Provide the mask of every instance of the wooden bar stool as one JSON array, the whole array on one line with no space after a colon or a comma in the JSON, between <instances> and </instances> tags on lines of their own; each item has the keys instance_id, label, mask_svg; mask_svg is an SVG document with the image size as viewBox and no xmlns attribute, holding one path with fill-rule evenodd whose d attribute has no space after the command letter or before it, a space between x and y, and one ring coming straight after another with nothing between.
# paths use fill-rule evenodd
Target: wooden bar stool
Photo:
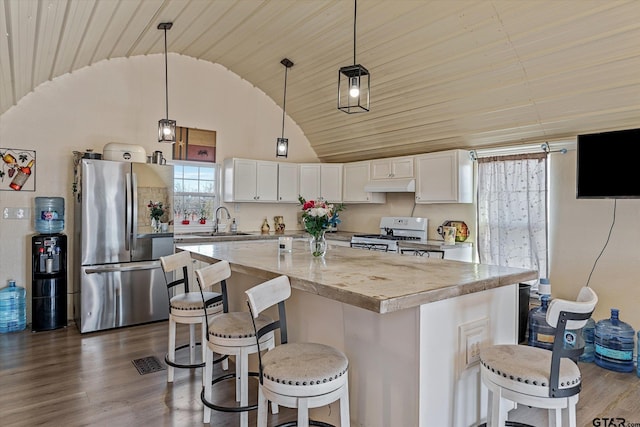
<instances>
[{"instance_id":1,"label":"wooden bar stool","mask_svg":"<svg viewBox=\"0 0 640 427\"><path fill-rule=\"evenodd\" d=\"M173 382L174 376L174 368L183 368L190 369L204 367L206 334L206 314L212 315L220 313L227 307L226 292L221 293L208 291L205 292L206 299L210 304L205 312L203 308L203 299L200 289L191 290L189 281L193 276L193 262L189 252L184 251L160 258L161 264L164 274L169 296L169 328L168 353L164 356L167 367L168 382ZM188 324L190 330L189 343L176 347L176 324ZM176 352L189 347L190 355L189 363L176 363ZM201 330L201 341L196 343L195 324L200 324ZM202 352L201 362L196 362L196 345L201 345ZM223 369L227 369L226 357L216 360L216 362L223 361ZM178 285L183 285L182 289ZM181 277L175 278L176 275Z\"/></svg>"},{"instance_id":2,"label":"wooden bar stool","mask_svg":"<svg viewBox=\"0 0 640 427\"><path fill-rule=\"evenodd\" d=\"M500 427L515 425L507 420L508 402L514 402L532 407L548 409L549 426L563 426L576 427L576 406L581 388L581 374L576 361L584 349L584 343L581 337L571 332L582 328L593 311L599 298L591 288L583 287L580 292L576 301L557 299L552 300L547 310L546 321L556 329L552 350L522 345L494 345L480 351L482 383L489 389L488 416L487 427ZM566 422L563 424L563 413Z\"/></svg>"},{"instance_id":3,"label":"wooden bar stool","mask_svg":"<svg viewBox=\"0 0 640 427\"><path fill-rule=\"evenodd\" d=\"M259 375L248 371L248 358L250 354L257 353L259 348L264 349L270 349L274 347L275 343L273 332L265 334L259 340L260 348L256 342L253 320L249 312L226 312L211 316L207 314L206 329L205 367L204 374L206 381L201 397L204 406L203 423L210 423L211 410L240 413L240 427L248 426L248 411L257 409L257 405L248 405L248 377ZM226 292L226 279L230 277L231 273L228 261L221 261L195 271L200 288L204 289L216 283L220 282L224 292ZM218 405L212 402L212 389L215 384L235 377L236 384L236 400L240 406L226 406ZM220 354L235 357L236 372L227 374L211 380L213 373L213 352ZM273 320L266 316L260 316L254 321L260 326L268 324ZM203 291L202 298L205 305L209 304ZM273 407L273 412L277 413L277 407Z\"/></svg>"},{"instance_id":4,"label":"wooden bar stool","mask_svg":"<svg viewBox=\"0 0 640 427\"><path fill-rule=\"evenodd\" d=\"M308 409L327 405L338 400L340 401L340 427L350 427L348 387L348 359L341 351L326 345L315 343L288 343L285 306L284 302L292 294L288 277L281 276L256 286L246 291L250 311L256 320L254 325L257 344L262 348L261 338L266 334L272 334L276 329L280 329L281 344L263 355L259 352L260 380L258 402L258 427L267 427L267 407L268 401L287 407L298 409L297 424L286 424L300 427L317 426L329 426L325 423L309 420ZM278 305L278 320L267 324L262 324L258 320L264 310L274 305Z\"/></svg>"}]
</instances>

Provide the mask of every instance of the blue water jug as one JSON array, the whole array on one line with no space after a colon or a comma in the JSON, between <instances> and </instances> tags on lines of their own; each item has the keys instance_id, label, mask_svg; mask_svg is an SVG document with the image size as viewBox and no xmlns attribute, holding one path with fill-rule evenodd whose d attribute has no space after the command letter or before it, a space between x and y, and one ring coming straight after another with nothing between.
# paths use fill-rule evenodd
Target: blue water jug
<instances>
[{"instance_id":1,"label":"blue water jug","mask_svg":"<svg viewBox=\"0 0 640 427\"><path fill-rule=\"evenodd\" d=\"M640 377L640 331L638 331L637 338L637 358L636 362L637 370L637 376Z\"/></svg>"},{"instance_id":2,"label":"blue water jug","mask_svg":"<svg viewBox=\"0 0 640 427\"><path fill-rule=\"evenodd\" d=\"M531 346L552 350L555 336L555 328L548 324L546 320L546 317L550 296L546 294L541 296L541 306L531 309L529 315L528 340L528 345Z\"/></svg>"},{"instance_id":3,"label":"blue water jug","mask_svg":"<svg viewBox=\"0 0 640 427\"><path fill-rule=\"evenodd\" d=\"M603 319L596 323L594 339L595 345L595 362L597 365L610 370L621 372L632 372L634 368L633 354L634 350L634 342L635 332L631 326L623 321L619 320L619 310L612 307L610 319Z\"/></svg>"},{"instance_id":4,"label":"blue water jug","mask_svg":"<svg viewBox=\"0 0 640 427\"><path fill-rule=\"evenodd\" d=\"M35 212L34 216L35 224L35 228L38 233L49 234L61 233L64 228L64 198L60 197L35 197Z\"/></svg>"},{"instance_id":5,"label":"blue water jug","mask_svg":"<svg viewBox=\"0 0 640 427\"><path fill-rule=\"evenodd\" d=\"M23 330L26 328L26 289L21 287L17 287L15 281L9 280L9 286L0 290L0 333L5 333Z\"/></svg>"},{"instance_id":6,"label":"blue water jug","mask_svg":"<svg viewBox=\"0 0 640 427\"><path fill-rule=\"evenodd\" d=\"M579 361L584 362L594 362L595 356L594 334L595 332L595 321L590 317L582 330L582 336L585 342L584 353L579 357Z\"/></svg>"}]
</instances>

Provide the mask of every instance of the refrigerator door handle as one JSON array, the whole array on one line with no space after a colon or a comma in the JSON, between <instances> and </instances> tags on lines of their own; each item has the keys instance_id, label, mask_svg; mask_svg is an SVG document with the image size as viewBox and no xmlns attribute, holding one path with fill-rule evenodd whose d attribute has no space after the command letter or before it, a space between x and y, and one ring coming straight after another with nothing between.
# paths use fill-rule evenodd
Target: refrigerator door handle
<instances>
[{"instance_id":1,"label":"refrigerator door handle","mask_svg":"<svg viewBox=\"0 0 640 427\"><path fill-rule=\"evenodd\" d=\"M87 268L85 271L86 274L109 273L118 272L139 271L146 270L152 270L160 268L160 263L158 262L149 263L123 266L119 265L111 266L103 266L92 268Z\"/></svg>"},{"instance_id":2,"label":"refrigerator door handle","mask_svg":"<svg viewBox=\"0 0 640 427\"><path fill-rule=\"evenodd\" d=\"M131 225L131 231L132 251L136 251L137 241L138 219L138 198L137 175L134 173L132 173L132 184L131 189L132 199L132 203L131 210L132 208Z\"/></svg>"},{"instance_id":3,"label":"refrigerator door handle","mask_svg":"<svg viewBox=\"0 0 640 427\"><path fill-rule=\"evenodd\" d=\"M126 204L125 227L125 250L130 251L131 222L132 218L132 212L131 179L131 174L127 172L126 177L126 183L125 187L126 197Z\"/></svg>"}]
</instances>

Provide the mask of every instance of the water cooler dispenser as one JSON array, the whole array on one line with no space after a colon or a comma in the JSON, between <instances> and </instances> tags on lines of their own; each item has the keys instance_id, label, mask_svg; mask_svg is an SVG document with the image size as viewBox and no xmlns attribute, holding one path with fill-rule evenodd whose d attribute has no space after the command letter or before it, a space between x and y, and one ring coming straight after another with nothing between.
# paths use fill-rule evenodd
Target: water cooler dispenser
<instances>
[{"instance_id":1,"label":"water cooler dispenser","mask_svg":"<svg viewBox=\"0 0 640 427\"><path fill-rule=\"evenodd\" d=\"M67 236L63 234L41 234L32 237L32 328L33 332L51 330L67 326Z\"/></svg>"}]
</instances>

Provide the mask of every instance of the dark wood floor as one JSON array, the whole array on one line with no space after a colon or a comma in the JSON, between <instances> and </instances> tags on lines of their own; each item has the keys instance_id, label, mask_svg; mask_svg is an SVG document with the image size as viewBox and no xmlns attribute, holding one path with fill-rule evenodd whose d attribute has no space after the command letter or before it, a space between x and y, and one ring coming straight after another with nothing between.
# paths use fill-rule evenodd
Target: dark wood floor
<instances>
[{"instance_id":1,"label":"dark wood floor","mask_svg":"<svg viewBox=\"0 0 640 427\"><path fill-rule=\"evenodd\" d=\"M167 370L140 375L131 361L152 355L163 361L167 343L167 322L159 323L81 335L72 324L66 329L34 333L26 331L0 335L0 426L33 426L38 425L61 426L182 426L202 424L203 407L200 400L201 386L201 370L176 369L174 384L167 383ZM231 427L239 425L239 415L213 411L211 426ZM269 426L295 419L295 410L281 408L279 416L271 416ZM216 386L216 391L234 397L233 382ZM180 340L187 342L187 327L178 327ZM251 411L249 421L251 425L255 425L255 411ZM223 372L217 366L214 374ZM255 388L251 396L258 395ZM256 387L256 382L252 380L252 387Z\"/></svg>"},{"instance_id":2,"label":"dark wood floor","mask_svg":"<svg viewBox=\"0 0 640 427\"><path fill-rule=\"evenodd\" d=\"M0 426L33 426L38 425L61 426L181 426L202 424L201 383L200 370L177 370L174 383L166 383L166 370L140 376L131 360L155 355L162 361L166 351L167 329L165 322L81 335L74 326L54 331L34 333L27 331L0 335ZM578 406L578 426L606 425L593 423L594 418L625 418L628 423L640 423L640 379L633 374L622 374L604 370L592 364L581 364L584 386ZM521 407L512 414L512 419L538 426L546 425L546 415L544 411ZM213 412L211 426L238 426L239 415ZM270 426L295 419L295 411L282 407L279 416L270 415ZM219 388L220 393L233 396L232 383ZM178 329L180 338L186 339L186 326ZM255 411L250 414L250 425L255 425Z\"/></svg>"}]
</instances>

